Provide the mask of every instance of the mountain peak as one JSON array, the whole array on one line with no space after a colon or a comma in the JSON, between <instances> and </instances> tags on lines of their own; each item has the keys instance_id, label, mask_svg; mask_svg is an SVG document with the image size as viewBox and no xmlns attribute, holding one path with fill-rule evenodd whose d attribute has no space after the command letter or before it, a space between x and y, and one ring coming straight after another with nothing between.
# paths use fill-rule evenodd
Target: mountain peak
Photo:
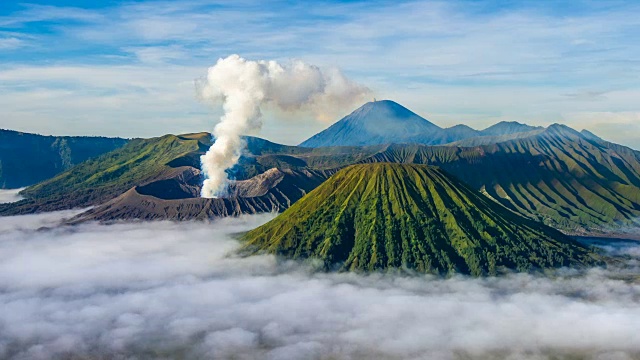
<instances>
[{"instance_id":1,"label":"mountain peak","mask_svg":"<svg viewBox=\"0 0 640 360\"><path fill-rule=\"evenodd\" d=\"M590 131L585 129L579 132L585 137L590 140L603 141L605 140L596 135Z\"/></svg>"},{"instance_id":2,"label":"mountain peak","mask_svg":"<svg viewBox=\"0 0 640 360\"><path fill-rule=\"evenodd\" d=\"M376 107L401 108L406 109L405 107L394 101L389 99L377 100L374 99L374 101L368 102L361 106L361 108L370 107Z\"/></svg>"},{"instance_id":3,"label":"mountain peak","mask_svg":"<svg viewBox=\"0 0 640 360\"><path fill-rule=\"evenodd\" d=\"M540 127L536 127L514 121L501 121L481 131L482 135L489 136L497 136L508 135L525 132L528 132L536 130L541 129Z\"/></svg>"},{"instance_id":4,"label":"mountain peak","mask_svg":"<svg viewBox=\"0 0 640 360\"><path fill-rule=\"evenodd\" d=\"M349 118L348 120L358 120L376 123L376 125L380 125L383 120L391 123L395 123L404 121L413 122L432 127L439 128L439 127L416 114L407 108L396 102L391 100L375 100L366 103L356 110L350 115L342 120ZM363 116L350 116L355 114Z\"/></svg>"},{"instance_id":5,"label":"mountain peak","mask_svg":"<svg viewBox=\"0 0 640 360\"><path fill-rule=\"evenodd\" d=\"M553 123L555 124L550 125L546 128L545 133L558 136L584 137L581 133L574 129L566 125L558 123Z\"/></svg>"},{"instance_id":6,"label":"mountain peak","mask_svg":"<svg viewBox=\"0 0 640 360\"><path fill-rule=\"evenodd\" d=\"M303 147L362 146L392 144L408 144L413 143L427 145L437 145L450 144L458 146L475 146L506 141L534 135L558 136L578 138L594 138L585 134L581 134L565 125L554 124L545 129L540 126L532 126L515 121L502 121L483 130L479 131L462 124L446 128L442 128L428 121L395 101L385 99L366 103L326 129L308 139L299 145Z\"/></svg>"},{"instance_id":7,"label":"mountain peak","mask_svg":"<svg viewBox=\"0 0 640 360\"><path fill-rule=\"evenodd\" d=\"M370 101L340 120L327 129L317 134L299 145L306 147L341 146L358 146L397 143L403 143L422 142L422 138L442 131L442 129L403 106L391 100Z\"/></svg>"},{"instance_id":8,"label":"mountain peak","mask_svg":"<svg viewBox=\"0 0 640 360\"><path fill-rule=\"evenodd\" d=\"M475 275L495 274L505 268L526 271L533 269L595 263L596 257L589 250L559 232L539 223L519 216L473 190L438 168L422 165L379 163L375 164L352 165L338 172L275 219L245 235L245 249L248 253L265 251L293 258L315 258L323 262L327 269L366 271L393 269L410 269L420 272L450 273L457 272Z\"/></svg>"}]
</instances>

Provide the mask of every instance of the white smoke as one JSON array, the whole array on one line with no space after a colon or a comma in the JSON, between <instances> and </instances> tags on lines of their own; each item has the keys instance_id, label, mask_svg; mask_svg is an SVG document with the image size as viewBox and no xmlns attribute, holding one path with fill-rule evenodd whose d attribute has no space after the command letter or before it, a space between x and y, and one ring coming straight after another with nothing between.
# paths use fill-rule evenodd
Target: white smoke
<instances>
[{"instance_id":1,"label":"white smoke","mask_svg":"<svg viewBox=\"0 0 640 360\"><path fill-rule=\"evenodd\" d=\"M263 106L285 111L309 111L318 119L324 120L338 108L344 108L362 100L369 94L369 89L350 81L337 69L323 70L316 66L295 60L283 65L274 61L249 61L235 54L225 58L219 59L215 65L209 68L207 77L196 85L202 99L216 103L222 102L224 114L213 130L215 141L207 153L201 157L202 167L205 177L202 192L202 197L214 197L224 191L228 179L225 171L237 163L243 148L242 136L254 133L262 127L261 119Z\"/></svg>"},{"instance_id":2,"label":"white smoke","mask_svg":"<svg viewBox=\"0 0 640 360\"><path fill-rule=\"evenodd\" d=\"M305 266L289 262L278 262L273 256L229 257L238 245L231 235L270 220L271 215L222 220L209 224L160 222L110 225L88 224L42 230L38 228L70 213L0 218L0 359L153 359L157 358L270 359L426 359L444 360L465 359L640 359L640 296L638 242L610 243L611 250L630 257L623 268L595 269L584 272L562 271L550 277L516 274L499 278L474 279L462 276L446 279L424 276L407 277L377 274L365 276L349 273L318 273Z\"/></svg>"}]
</instances>

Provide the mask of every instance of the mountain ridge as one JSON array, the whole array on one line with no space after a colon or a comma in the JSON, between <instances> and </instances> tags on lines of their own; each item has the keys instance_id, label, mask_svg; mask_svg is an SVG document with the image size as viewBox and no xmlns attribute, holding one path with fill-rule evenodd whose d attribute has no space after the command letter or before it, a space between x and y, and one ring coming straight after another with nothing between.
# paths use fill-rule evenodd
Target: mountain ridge
<instances>
[{"instance_id":1,"label":"mountain ridge","mask_svg":"<svg viewBox=\"0 0 640 360\"><path fill-rule=\"evenodd\" d=\"M251 179L257 188L279 188L268 184L271 178L258 176L275 168L280 171L309 172L308 184L319 184L331 173L351 164L379 162L412 163L438 166L513 211L571 234L581 235L615 231L615 227L636 226L640 213L640 152L574 130L564 125L554 124L547 128L509 135L483 136L436 146L417 144L387 144L313 148L282 145L254 137L245 137L247 147L238 164L228 171L231 178L242 181ZM111 210L104 212L101 220L142 217L152 216L156 219L173 218L173 211L158 214L151 206L179 207L179 203L197 197L199 192L194 184L177 174L175 169L183 167L199 173L200 157L212 143L211 134L205 132L135 140L97 160L87 161L60 175L24 190L26 199L12 204L0 204L0 215L12 215L100 205L121 195L135 187L142 192L155 186L153 193L136 199L151 205L139 207L137 215L130 211L117 211L116 206L131 206L133 197L112 205ZM291 196L289 202L277 201L278 210L283 210L300 197ZM249 190L229 195L241 198L259 197ZM503 122L501 133L513 127L522 128L519 123ZM175 199L163 199L157 189L164 187ZM263 207L250 205L242 213L260 212ZM215 211L208 214L213 217L223 214Z\"/></svg>"},{"instance_id":2,"label":"mountain ridge","mask_svg":"<svg viewBox=\"0 0 640 360\"><path fill-rule=\"evenodd\" d=\"M440 169L425 165L379 163L348 166L335 174L276 218L242 236L244 253L272 253L295 259L313 258L321 260L326 269L365 271L401 269L448 274L455 272L473 275L496 275L502 268L524 271L566 266L591 265L598 262L598 257L583 246L553 229L515 214L481 195Z\"/></svg>"},{"instance_id":3,"label":"mountain ridge","mask_svg":"<svg viewBox=\"0 0 640 360\"><path fill-rule=\"evenodd\" d=\"M390 100L380 100L366 103L362 106L321 132L302 142L299 146L306 147L347 146L359 146L398 142L410 142L416 134L433 134L443 132L441 128L416 114L402 105Z\"/></svg>"},{"instance_id":4,"label":"mountain ridge","mask_svg":"<svg viewBox=\"0 0 640 360\"><path fill-rule=\"evenodd\" d=\"M316 134L299 144L302 147L365 146L387 144L408 144L415 143L427 145L439 145L452 143L484 136L507 137L526 132L542 129L513 121L502 121L483 130L477 130L463 124L455 125L447 128L443 128L434 124L403 106L391 100L380 100L378 101L368 102L333 124L328 128Z\"/></svg>"}]
</instances>

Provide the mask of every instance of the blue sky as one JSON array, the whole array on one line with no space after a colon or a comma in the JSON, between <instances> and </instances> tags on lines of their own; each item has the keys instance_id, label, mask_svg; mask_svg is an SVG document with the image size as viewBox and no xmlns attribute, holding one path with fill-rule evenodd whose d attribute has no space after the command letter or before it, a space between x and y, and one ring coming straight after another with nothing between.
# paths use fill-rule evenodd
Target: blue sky
<instances>
[{"instance_id":1,"label":"blue sky","mask_svg":"<svg viewBox=\"0 0 640 360\"><path fill-rule=\"evenodd\" d=\"M483 1L349 2L173 1L58 1L14 2L5 0L0 3L0 127L49 134L87 134L127 136L152 136L170 133L211 130L221 112L197 101L193 84L218 58L237 53L249 59L298 59L323 66L341 68L346 75L371 88L378 98L392 98L442 127L463 123L479 129L502 120L513 120L539 125L561 122L578 129L586 128L608 139L640 149L640 3L633 1ZM278 142L295 144L328 125L304 118L283 120L267 113L262 136Z\"/></svg>"}]
</instances>

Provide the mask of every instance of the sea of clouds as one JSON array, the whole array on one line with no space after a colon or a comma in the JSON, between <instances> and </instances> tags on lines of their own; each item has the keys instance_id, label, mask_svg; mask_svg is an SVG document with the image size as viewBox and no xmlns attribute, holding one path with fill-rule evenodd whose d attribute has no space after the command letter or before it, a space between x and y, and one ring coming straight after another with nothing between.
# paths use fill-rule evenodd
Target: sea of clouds
<instances>
[{"instance_id":1,"label":"sea of clouds","mask_svg":"<svg viewBox=\"0 0 640 360\"><path fill-rule=\"evenodd\" d=\"M474 279L463 277L443 279L427 276L328 274L314 271L311 266L276 260L273 256L236 257L234 235L268 221L273 214L203 223L162 222L104 225L55 226L61 218L72 216L74 212L61 213L0 218L0 358L24 359L79 358L153 359L158 358L274 359L556 359L568 357L590 359L640 359L640 243L629 242L606 246L626 258L619 267L581 272L567 270L548 277L516 274L501 278Z\"/></svg>"}]
</instances>

